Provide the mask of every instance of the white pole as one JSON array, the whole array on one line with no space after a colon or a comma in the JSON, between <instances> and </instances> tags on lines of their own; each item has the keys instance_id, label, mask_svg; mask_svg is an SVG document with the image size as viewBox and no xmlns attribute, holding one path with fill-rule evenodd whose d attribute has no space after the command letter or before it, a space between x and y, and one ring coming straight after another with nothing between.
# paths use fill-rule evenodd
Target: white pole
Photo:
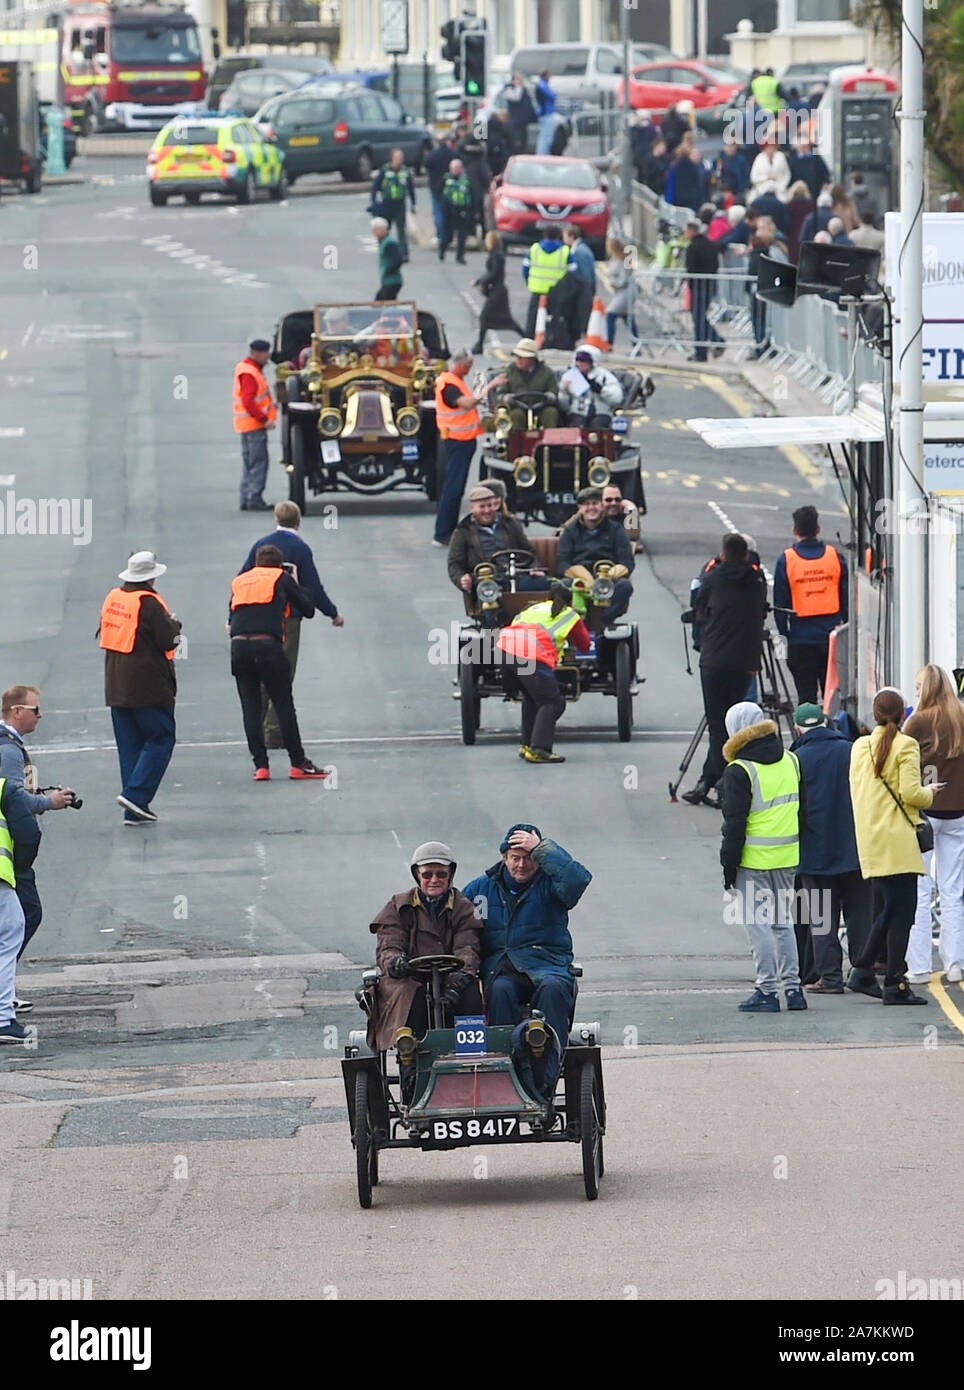
<instances>
[{"instance_id":1,"label":"white pole","mask_svg":"<svg viewBox=\"0 0 964 1390\"><path fill-rule=\"evenodd\" d=\"M923 0L903 0L900 142L901 179L900 198L901 228L901 306L900 401L897 457L894 462L897 509L899 521L897 622L899 637L898 678L905 697L913 703L914 677L927 658L927 607L925 585L925 529L922 519L927 510L923 487L923 395L922 391L924 122L923 95Z\"/></svg>"}]
</instances>

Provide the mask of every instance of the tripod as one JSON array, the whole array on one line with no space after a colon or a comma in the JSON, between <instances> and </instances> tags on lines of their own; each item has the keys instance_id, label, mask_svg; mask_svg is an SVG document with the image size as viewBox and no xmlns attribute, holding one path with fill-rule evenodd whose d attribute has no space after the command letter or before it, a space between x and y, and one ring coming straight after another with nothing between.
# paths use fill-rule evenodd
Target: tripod
<instances>
[{"instance_id":1,"label":"tripod","mask_svg":"<svg viewBox=\"0 0 964 1390\"><path fill-rule=\"evenodd\" d=\"M761 657L761 670L755 675L758 686L758 702L765 715L779 725L782 718L791 741L797 736L792 717L794 705L785 672L775 652L772 633L764 629ZM668 783L670 802L677 803L677 792L707 728L707 720L704 713L680 763L676 780Z\"/></svg>"}]
</instances>

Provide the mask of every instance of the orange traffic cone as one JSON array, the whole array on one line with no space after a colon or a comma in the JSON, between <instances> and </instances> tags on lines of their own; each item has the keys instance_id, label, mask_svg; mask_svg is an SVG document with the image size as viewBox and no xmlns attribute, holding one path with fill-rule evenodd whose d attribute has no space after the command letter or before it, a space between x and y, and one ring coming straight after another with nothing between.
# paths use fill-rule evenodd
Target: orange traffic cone
<instances>
[{"instance_id":1,"label":"orange traffic cone","mask_svg":"<svg viewBox=\"0 0 964 1390\"><path fill-rule=\"evenodd\" d=\"M544 346L547 326L547 296L543 293L539 298L535 323L534 340L536 347L540 349Z\"/></svg>"},{"instance_id":2,"label":"orange traffic cone","mask_svg":"<svg viewBox=\"0 0 964 1390\"><path fill-rule=\"evenodd\" d=\"M596 296L593 301L592 308L584 340L587 344L595 347L601 351L610 351L610 345L607 334L604 304L600 297Z\"/></svg>"}]
</instances>

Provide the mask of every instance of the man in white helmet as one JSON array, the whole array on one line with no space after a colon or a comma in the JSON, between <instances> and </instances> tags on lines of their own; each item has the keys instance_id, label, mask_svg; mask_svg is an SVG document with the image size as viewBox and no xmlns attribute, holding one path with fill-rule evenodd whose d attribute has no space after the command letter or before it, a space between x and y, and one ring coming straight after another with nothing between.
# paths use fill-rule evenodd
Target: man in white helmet
<instances>
[{"instance_id":1,"label":"man in white helmet","mask_svg":"<svg viewBox=\"0 0 964 1390\"><path fill-rule=\"evenodd\" d=\"M448 1025L457 1016L482 1014L483 1006L478 980L482 923L474 904L452 886L457 865L450 847L441 842L426 842L414 850L409 864L416 887L393 896L369 926L377 937L376 962L382 973L374 994L374 1008L369 1020L368 1042L376 1051L394 1047L399 1030L407 1027L418 1037L423 1037L430 1027L425 984L412 976L410 961L425 955L454 955L464 962L458 970L443 977L442 996Z\"/></svg>"},{"instance_id":2,"label":"man in white helmet","mask_svg":"<svg viewBox=\"0 0 964 1390\"><path fill-rule=\"evenodd\" d=\"M579 344L574 353L572 366L565 371L560 380L559 405L568 415L568 424L590 430L612 429L612 410L623 404L624 396L623 387L613 373L600 364L600 350L591 344Z\"/></svg>"}]
</instances>

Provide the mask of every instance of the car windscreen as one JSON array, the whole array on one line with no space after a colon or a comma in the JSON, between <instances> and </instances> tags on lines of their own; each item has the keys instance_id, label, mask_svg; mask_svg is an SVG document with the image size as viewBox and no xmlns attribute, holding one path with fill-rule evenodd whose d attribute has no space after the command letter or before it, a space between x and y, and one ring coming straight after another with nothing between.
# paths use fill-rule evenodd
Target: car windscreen
<instances>
[{"instance_id":1,"label":"car windscreen","mask_svg":"<svg viewBox=\"0 0 964 1390\"><path fill-rule=\"evenodd\" d=\"M173 65L200 61L201 55L197 32L194 28L158 26L147 27L114 27L111 38L111 56L114 63L158 65Z\"/></svg>"},{"instance_id":2,"label":"car windscreen","mask_svg":"<svg viewBox=\"0 0 964 1390\"><path fill-rule=\"evenodd\" d=\"M705 64L708 71L706 75L717 83L732 83L745 82L750 74L728 66L721 62L709 62ZM694 74L697 78L700 74Z\"/></svg>"},{"instance_id":3,"label":"car windscreen","mask_svg":"<svg viewBox=\"0 0 964 1390\"><path fill-rule=\"evenodd\" d=\"M319 324L318 331L322 340L337 340L348 345L385 339L392 340L410 338L414 330L415 320L414 305L398 304L389 309L379 310L377 306L369 305L320 307L318 311Z\"/></svg>"},{"instance_id":4,"label":"car windscreen","mask_svg":"<svg viewBox=\"0 0 964 1390\"><path fill-rule=\"evenodd\" d=\"M511 160L505 172L504 182L519 187L542 187L583 189L588 190L598 187L594 172L589 165L569 161L558 163L552 161L526 160Z\"/></svg>"},{"instance_id":5,"label":"car windscreen","mask_svg":"<svg viewBox=\"0 0 964 1390\"><path fill-rule=\"evenodd\" d=\"M195 145L217 145L219 138L219 127L211 125L178 125L171 128L167 133L164 140L164 146Z\"/></svg>"}]
</instances>

